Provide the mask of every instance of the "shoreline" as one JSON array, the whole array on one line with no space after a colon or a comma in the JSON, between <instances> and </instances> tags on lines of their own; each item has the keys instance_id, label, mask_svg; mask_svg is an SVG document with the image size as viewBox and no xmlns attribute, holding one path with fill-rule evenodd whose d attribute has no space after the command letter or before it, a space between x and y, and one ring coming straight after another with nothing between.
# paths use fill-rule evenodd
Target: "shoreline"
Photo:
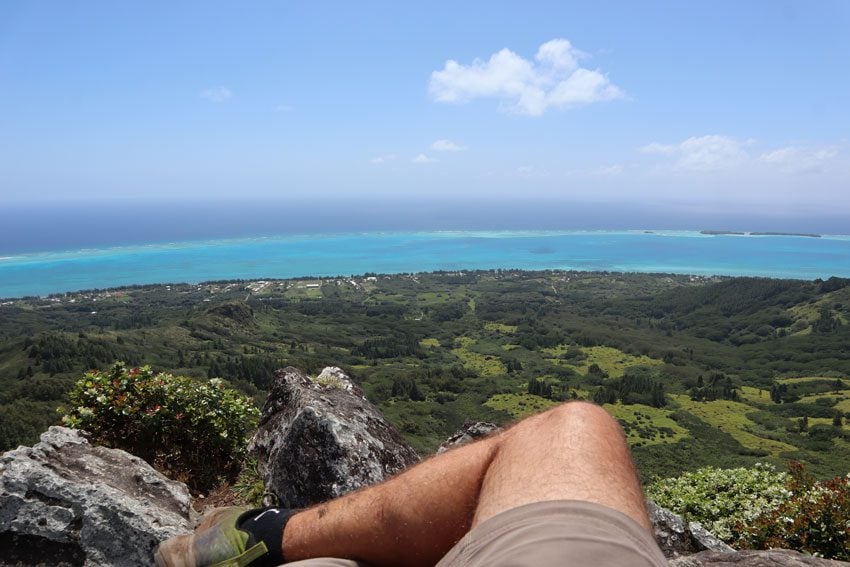
<instances>
[{"instance_id":1,"label":"shoreline","mask_svg":"<svg viewBox=\"0 0 850 567\"><path fill-rule=\"evenodd\" d=\"M691 282L723 281L737 279L762 279L808 281L815 281L822 278L807 279L803 278L759 276L724 274L708 274L655 271L591 270L571 269L547 269L496 268L488 269L432 270L427 271L386 273L376 272L365 272L356 274L308 275L278 278L273 277L217 279L201 281L157 282L129 284L98 288L78 289L53 292L41 295L28 295L12 297L0 297L0 308L25 301L41 301L57 303L66 300L90 299L94 296L110 297L123 295L136 290L163 288L169 291L173 288L187 287L196 288L204 288L239 285L254 292L253 286L277 283L308 283L320 286L339 280L368 280L378 278L406 278L415 280L419 276L428 275L467 276L471 275L512 274L561 276L576 275L594 275L610 277L630 277L673 278L687 280ZM833 276L842 279L850 279Z\"/></svg>"},{"instance_id":2,"label":"shoreline","mask_svg":"<svg viewBox=\"0 0 850 567\"><path fill-rule=\"evenodd\" d=\"M177 242L30 254L0 259L0 298L19 298L88 289L102 289L169 282L193 282L321 277L372 272L391 274L442 271L506 269L636 273L654 273L738 277L742 276L805 280L826 279L832 276L850 277L850 237L797 238L770 235L737 239L693 231L604 230L538 231L501 230L497 231L462 231L354 232Z\"/></svg>"}]
</instances>

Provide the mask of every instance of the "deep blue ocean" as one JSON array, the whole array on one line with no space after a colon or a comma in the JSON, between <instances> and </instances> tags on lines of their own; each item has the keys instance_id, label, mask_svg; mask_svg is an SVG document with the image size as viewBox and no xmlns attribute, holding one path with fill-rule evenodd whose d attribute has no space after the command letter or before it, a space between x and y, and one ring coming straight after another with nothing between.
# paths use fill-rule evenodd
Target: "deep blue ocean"
<instances>
[{"instance_id":1,"label":"deep blue ocean","mask_svg":"<svg viewBox=\"0 0 850 567\"><path fill-rule=\"evenodd\" d=\"M0 299L135 284L338 275L502 268L592 270L779 277L807 279L850 276L850 237L827 234L845 231L841 219L774 223L761 219L671 217L654 210L625 207L617 213L604 206L521 207L482 203L395 205L297 206L259 207L188 204L170 206L126 203L119 206L77 205L8 208L0 212ZM695 228L824 233L822 238L791 236L712 236L700 234Z\"/></svg>"}]
</instances>

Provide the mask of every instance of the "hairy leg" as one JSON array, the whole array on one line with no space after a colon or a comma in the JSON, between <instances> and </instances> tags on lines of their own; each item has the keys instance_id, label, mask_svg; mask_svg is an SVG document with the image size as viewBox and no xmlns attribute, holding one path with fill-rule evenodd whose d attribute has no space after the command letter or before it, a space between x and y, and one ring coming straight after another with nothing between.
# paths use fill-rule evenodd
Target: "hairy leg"
<instances>
[{"instance_id":1,"label":"hairy leg","mask_svg":"<svg viewBox=\"0 0 850 567\"><path fill-rule=\"evenodd\" d=\"M601 407L586 403L569 403L529 419L507 433L498 445L496 455L488 467L479 496L473 527L501 512L529 503L556 500L579 500L597 503L622 512L646 528L650 528L644 497L630 453L619 424Z\"/></svg>"},{"instance_id":2,"label":"hairy leg","mask_svg":"<svg viewBox=\"0 0 850 567\"><path fill-rule=\"evenodd\" d=\"M618 424L601 407L574 401L529 418L494 436L434 457L383 483L309 509L293 516L285 528L283 542L285 557L290 561L315 557L338 557L355 559L375 565L433 565L473 526L503 511L529 503L553 500L583 500L601 504L622 512L645 526L649 525L642 494L626 443Z\"/></svg>"},{"instance_id":3,"label":"hairy leg","mask_svg":"<svg viewBox=\"0 0 850 567\"><path fill-rule=\"evenodd\" d=\"M355 559L374 565L434 565L470 528L484 476L493 457L500 436L496 435L431 458L381 484L366 488L306 510L292 517L287 524L283 536L284 555L288 561L318 557L337 557Z\"/></svg>"}]
</instances>

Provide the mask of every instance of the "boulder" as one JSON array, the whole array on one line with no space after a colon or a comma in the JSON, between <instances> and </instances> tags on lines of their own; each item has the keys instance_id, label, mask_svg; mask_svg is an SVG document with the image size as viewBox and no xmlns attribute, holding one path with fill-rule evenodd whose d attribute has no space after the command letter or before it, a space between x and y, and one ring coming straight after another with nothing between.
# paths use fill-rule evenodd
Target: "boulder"
<instances>
[{"instance_id":1,"label":"boulder","mask_svg":"<svg viewBox=\"0 0 850 567\"><path fill-rule=\"evenodd\" d=\"M850 563L812 557L795 551L774 549L776 550L756 551L752 550L732 552L705 551L686 557L674 559L669 562L670 567L831 567L848 566Z\"/></svg>"},{"instance_id":2,"label":"boulder","mask_svg":"<svg viewBox=\"0 0 850 567\"><path fill-rule=\"evenodd\" d=\"M338 367L325 368L319 376L312 378L296 368L289 367L275 372L272 388L262 410L259 426L250 443L250 450L258 459L258 468L265 481L266 490L275 496L282 506L303 507L331 499L361 487L377 483L417 462L418 456L375 406L366 400L360 388Z\"/></svg>"},{"instance_id":3,"label":"boulder","mask_svg":"<svg viewBox=\"0 0 850 567\"><path fill-rule=\"evenodd\" d=\"M32 447L21 447L0 455L0 565L65 565L114 566L151 564L154 547L163 539L191 530L190 494L185 485L168 479L137 457L120 450L91 446L79 431L54 426L41 435L41 440Z\"/></svg>"}]
</instances>

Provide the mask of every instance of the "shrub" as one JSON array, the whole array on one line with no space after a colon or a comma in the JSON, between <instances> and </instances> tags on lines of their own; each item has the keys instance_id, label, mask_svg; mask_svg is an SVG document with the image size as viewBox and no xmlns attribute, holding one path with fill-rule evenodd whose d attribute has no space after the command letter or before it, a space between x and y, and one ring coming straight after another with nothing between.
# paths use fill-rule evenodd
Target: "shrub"
<instances>
[{"instance_id":1,"label":"shrub","mask_svg":"<svg viewBox=\"0 0 850 567\"><path fill-rule=\"evenodd\" d=\"M246 437L255 426L259 412L246 397L224 386L222 379L212 379L204 384L187 377L153 372L149 366L128 369L120 361L107 371L90 371L76 383L69 395L70 411L61 419L66 426L86 430L95 442L126 450L144 459L170 476L184 481L195 490L207 490L221 478L236 472L246 447Z\"/></svg>"},{"instance_id":2,"label":"shrub","mask_svg":"<svg viewBox=\"0 0 850 567\"><path fill-rule=\"evenodd\" d=\"M723 469L708 467L684 474L679 477L660 481L649 486L646 491L649 498L683 516L686 520L699 522L718 537L728 542L736 539L740 535L738 523L747 523L778 507L790 494L785 485L787 474L776 472L771 465L757 463L753 468Z\"/></svg>"},{"instance_id":3,"label":"shrub","mask_svg":"<svg viewBox=\"0 0 850 567\"><path fill-rule=\"evenodd\" d=\"M747 525L739 526L740 539L739 544L762 549L777 547L789 548L833 559L850 560L850 476L840 476L821 483L805 472L804 466L799 463L791 463L788 485L792 495L773 510L766 511Z\"/></svg>"}]
</instances>

